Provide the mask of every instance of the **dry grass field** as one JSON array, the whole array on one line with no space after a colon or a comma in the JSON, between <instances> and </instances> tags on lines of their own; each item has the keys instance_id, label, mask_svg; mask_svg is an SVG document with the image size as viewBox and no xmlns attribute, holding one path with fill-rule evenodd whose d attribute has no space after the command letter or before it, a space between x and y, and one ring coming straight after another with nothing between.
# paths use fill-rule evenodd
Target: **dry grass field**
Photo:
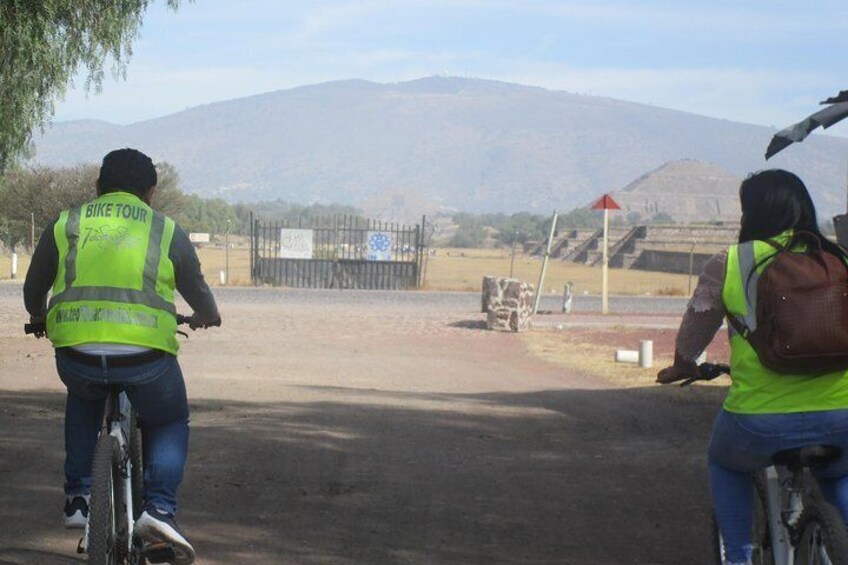
<instances>
[{"instance_id":1,"label":"dry grass field","mask_svg":"<svg viewBox=\"0 0 848 565\"><path fill-rule=\"evenodd\" d=\"M479 290L483 275L510 276L510 250L486 249L437 249L436 254L427 257L425 276L426 289L449 290ZM632 295L687 295L690 291L688 275L671 274L610 268L609 277L609 290L611 294ZM551 259L548 264L544 285L544 292L561 294L567 281L573 281L575 293L600 294L602 271L600 267L592 267ZM512 270L514 278L537 285L543 261L517 253ZM692 289L696 281L696 276L692 276Z\"/></svg>"},{"instance_id":2,"label":"dry grass field","mask_svg":"<svg viewBox=\"0 0 848 565\"><path fill-rule=\"evenodd\" d=\"M426 257L424 290L455 290L478 291L485 275L509 276L511 259L509 250L489 249L454 249L438 248L433 255ZM687 295L696 282L697 276L682 275L619 269L610 269L609 277L610 293L621 295ZM208 283L214 286L221 285L221 275L229 261L229 284L236 286L250 284L249 268L250 262L249 249L245 241L231 243L228 259L224 245L212 244L199 248L198 253ZM599 294L601 290L601 269L550 259L543 287L546 293L561 294L567 281L574 282L575 293ZM543 261L517 253L513 267L513 276L536 286ZM11 261L9 254L0 254L0 280L10 279ZM18 278L24 279L29 263L28 255L18 255Z\"/></svg>"},{"instance_id":3,"label":"dry grass field","mask_svg":"<svg viewBox=\"0 0 848 565\"><path fill-rule=\"evenodd\" d=\"M672 364L676 329L628 328L612 326L605 328L570 328L564 332L549 328L537 329L521 334L521 340L529 353L533 356L570 371L601 378L617 387L628 388L654 386L657 370ZM623 349L637 350L640 340L651 340L653 344L653 368L642 368L635 364L615 363L615 351ZM709 361L726 361L729 357L729 345L724 331L718 333L707 350ZM725 376L712 381L699 383L699 386L727 387L730 379Z\"/></svg>"}]
</instances>

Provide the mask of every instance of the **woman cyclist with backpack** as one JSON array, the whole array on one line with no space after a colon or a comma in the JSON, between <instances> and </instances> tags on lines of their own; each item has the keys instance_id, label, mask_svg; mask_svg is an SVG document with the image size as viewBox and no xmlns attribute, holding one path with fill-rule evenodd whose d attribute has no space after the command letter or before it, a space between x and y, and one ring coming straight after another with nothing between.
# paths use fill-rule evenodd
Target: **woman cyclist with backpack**
<instances>
[{"instance_id":1,"label":"woman cyclist with backpack","mask_svg":"<svg viewBox=\"0 0 848 565\"><path fill-rule=\"evenodd\" d=\"M816 375L776 371L765 366L737 322L757 312L756 284L751 285L752 271L762 271L774 257L777 248L799 249L809 245L820 245L823 252L831 254L844 263L848 258L843 249L823 236L818 227L814 205L804 184L795 174L782 170L769 170L755 173L742 182L740 189L742 216L738 243L713 257L706 265L684 315L677 335L674 364L658 373L657 382L665 384L696 376L699 370L695 361L719 329L725 316L730 320L731 372L732 382L722 408L714 422L708 455L709 472L713 509L725 546L727 564L750 564L752 548L753 491L752 472L771 465L771 456L780 451L815 444L832 445L841 449L843 455L816 475L825 495L841 512L844 519L848 519L848 366Z\"/></svg>"}]
</instances>

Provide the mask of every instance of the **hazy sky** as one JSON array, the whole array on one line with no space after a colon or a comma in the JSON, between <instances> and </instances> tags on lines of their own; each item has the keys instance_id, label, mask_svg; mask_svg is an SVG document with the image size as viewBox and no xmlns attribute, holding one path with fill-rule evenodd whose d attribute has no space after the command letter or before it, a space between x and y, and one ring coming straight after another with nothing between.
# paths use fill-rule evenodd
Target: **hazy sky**
<instances>
[{"instance_id":1,"label":"hazy sky","mask_svg":"<svg viewBox=\"0 0 848 565\"><path fill-rule=\"evenodd\" d=\"M358 78L393 83L438 74L492 79L645 103L726 119L782 128L816 110L819 101L848 87L848 2L701 0L614 1L478 0L363 1L197 0L171 13L160 0L151 5L124 82L105 79L102 94L86 96L82 89L69 91L65 101L57 105L56 120L95 118L123 124L166 115L195 105L332 80ZM842 124L831 129L834 134L848 135L848 127Z\"/></svg>"}]
</instances>

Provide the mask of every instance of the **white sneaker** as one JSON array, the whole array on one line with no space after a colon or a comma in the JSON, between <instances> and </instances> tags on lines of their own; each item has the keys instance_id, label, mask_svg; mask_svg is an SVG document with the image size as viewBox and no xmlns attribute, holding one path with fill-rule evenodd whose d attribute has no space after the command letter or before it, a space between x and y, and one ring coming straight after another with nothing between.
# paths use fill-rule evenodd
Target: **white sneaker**
<instances>
[{"instance_id":1,"label":"white sneaker","mask_svg":"<svg viewBox=\"0 0 848 565\"><path fill-rule=\"evenodd\" d=\"M147 506L135 524L134 534L138 536L144 544L168 543L172 545L176 556L171 565L189 565L195 562L195 552L192 546L180 531L173 516L167 513L161 512L156 508Z\"/></svg>"},{"instance_id":2,"label":"white sneaker","mask_svg":"<svg viewBox=\"0 0 848 565\"><path fill-rule=\"evenodd\" d=\"M65 528L74 529L81 529L85 528L88 519L89 511L90 495L76 495L74 496L67 496L64 508L64 522Z\"/></svg>"}]
</instances>

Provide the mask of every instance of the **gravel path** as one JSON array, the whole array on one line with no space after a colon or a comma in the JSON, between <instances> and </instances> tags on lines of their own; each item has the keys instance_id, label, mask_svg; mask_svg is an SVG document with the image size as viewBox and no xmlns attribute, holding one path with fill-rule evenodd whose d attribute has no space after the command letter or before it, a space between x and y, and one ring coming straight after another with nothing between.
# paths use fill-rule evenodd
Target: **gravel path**
<instances>
[{"instance_id":1,"label":"gravel path","mask_svg":"<svg viewBox=\"0 0 848 565\"><path fill-rule=\"evenodd\" d=\"M243 563L316 565L431 564L581 565L709 563L709 519L705 459L707 437L721 392L714 387L617 389L610 384L568 372L530 356L518 336L480 330L479 296L474 293L303 291L246 288L215 290L225 316L223 328L192 334L180 351L192 409L191 452L181 496L180 522L194 543L202 565ZM60 529L63 389L56 376L49 344L21 335L20 284L0 284L0 524L0 564L83 563L74 553L79 534ZM683 310L679 299L623 298L633 308Z\"/></svg>"}]
</instances>

